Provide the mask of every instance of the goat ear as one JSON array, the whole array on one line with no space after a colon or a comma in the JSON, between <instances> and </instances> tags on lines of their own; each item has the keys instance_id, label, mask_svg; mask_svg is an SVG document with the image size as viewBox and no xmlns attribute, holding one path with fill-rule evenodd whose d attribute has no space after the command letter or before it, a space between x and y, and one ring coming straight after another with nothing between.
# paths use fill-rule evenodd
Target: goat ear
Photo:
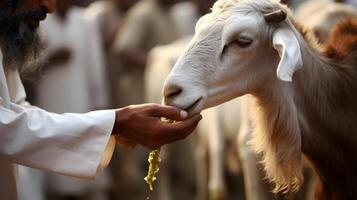
<instances>
[{"instance_id":1,"label":"goat ear","mask_svg":"<svg viewBox=\"0 0 357 200\"><path fill-rule=\"evenodd\" d=\"M280 55L281 59L277 68L277 77L282 80L290 82L292 81L292 77L295 71L299 69L303 66L302 58L300 48L297 38L293 31L287 28L279 28L273 33L273 37L272 39L273 43L273 47Z\"/></svg>"}]
</instances>

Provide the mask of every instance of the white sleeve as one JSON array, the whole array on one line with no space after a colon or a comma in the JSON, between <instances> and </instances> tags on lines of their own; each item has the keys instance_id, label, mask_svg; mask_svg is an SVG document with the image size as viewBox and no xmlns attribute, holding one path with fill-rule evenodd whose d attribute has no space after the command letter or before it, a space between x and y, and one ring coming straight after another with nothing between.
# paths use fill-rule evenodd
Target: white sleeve
<instances>
[{"instance_id":1,"label":"white sleeve","mask_svg":"<svg viewBox=\"0 0 357 200\"><path fill-rule=\"evenodd\" d=\"M84 178L92 178L107 164L111 157L115 144L112 140L109 142L115 118L115 112L111 110L90 112L86 114L63 114L61 115L47 112L38 108L19 105L11 103L9 108L4 107L4 100L0 97L0 155L11 162L35 168L52 171L61 174ZM105 159L105 163L99 164Z\"/></svg>"}]
</instances>

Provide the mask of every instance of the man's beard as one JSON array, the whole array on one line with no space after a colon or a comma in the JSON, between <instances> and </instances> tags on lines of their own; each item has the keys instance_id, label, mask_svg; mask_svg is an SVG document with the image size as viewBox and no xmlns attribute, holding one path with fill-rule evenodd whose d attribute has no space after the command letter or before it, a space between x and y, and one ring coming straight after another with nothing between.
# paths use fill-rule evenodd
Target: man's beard
<instances>
[{"instance_id":1,"label":"man's beard","mask_svg":"<svg viewBox=\"0 0 357 200\"><path fill-rule=\"evenodd\" d=\"M36 28L25 24L25 19L41 20L45 18L47 11L43 8L38 8L34 10L23 12L19 11L20 3L21 5L22 0L3 0L5 1L0 8L0 44L3 56L3 64L6 69L18 69L20 73L24 73L34 71L39 67L39 59L41 51L43 48L42 42Z\"/></svg>"}]
</instances>

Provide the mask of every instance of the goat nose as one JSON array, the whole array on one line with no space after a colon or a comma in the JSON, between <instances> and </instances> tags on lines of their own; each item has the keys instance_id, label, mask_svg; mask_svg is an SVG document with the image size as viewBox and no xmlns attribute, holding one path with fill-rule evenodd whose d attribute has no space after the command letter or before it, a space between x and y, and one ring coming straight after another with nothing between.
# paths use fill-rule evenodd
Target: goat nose
<instances>
[{"instance_id":1,"label":"goat nose","mask_svg":"<svg viewBox=\"0 0 357 200\"><path fill-rule=\"evenodd\" d=\"M169 85L165 88L164 92L165 102L168 100L171 100L178 96L181 92L182 94L182 87L179 86L175 84L171 85Z\"/></svg>"}]
</instances>

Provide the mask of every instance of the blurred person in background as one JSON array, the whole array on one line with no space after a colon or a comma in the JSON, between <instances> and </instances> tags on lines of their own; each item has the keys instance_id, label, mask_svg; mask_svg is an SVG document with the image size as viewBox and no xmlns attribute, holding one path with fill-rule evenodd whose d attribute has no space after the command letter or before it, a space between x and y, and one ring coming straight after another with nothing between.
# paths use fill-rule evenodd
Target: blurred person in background
<instances>
[{"instance_id":1,"label":"blurred person in background","mask_svg":"<svg viewBox=\"0 0 357 200\"><path fill-rule=\"evenodd\" d=\"M123 23L124 23L125 15L131 6L135 4L138 0L100 0L92 3L86 10L85 14L88 19L89 20L99 26L101 38L102 38L102 45L105 51L105 72L107 80L110 85L114 85L117 81L117 77L111 75L111 71L110 67L118 67L119 63L117 63L117 60L112 60L111 65L109 65L110 61L110 47L111 47L116 35L121 28ZM111 92L109 96L111 106L114 106L113 92Z\"/></svg>"},{"instance_id":2,"label":"blurred person in background","mask_svg":"<svg viewBox=\"0 0 357 200\"><path fill-rule=\"evenodd\" d=\"M170 8L179 0L141 0L129 10L124 23L113 44L112 51L113 59L118 59L121 65L114 67L112 74L117 77L113 78L119 81L111 86L114 88L113 92L115 96L115 106L121 106L136 103L140 103L144 102L143 95L143 72L146 64L147 52L157 45L167 44L179 38L179 34L177 28L170 14Z\"/></svg>"},{"instance_id":3,"label":"blurred person in background","mask_svg":"<svg viewBox=\"0 0 357 200\"><path fill-rule=\"evenodd\" d=\"M108 95L106 89L106 81L104 73L104 55L99 31L98 27L88 21L84 16L84 10L76 6L76 1L70 0L62 0L57 2L57 12L46 19L42 24L40 31L45 43L45 48L43 52L43 63L41 75L37 82L37 99L36 104L42 108L52 112L61 113L69 112L82 113L97 109L108 108Z\"/></svg>"},{"instance_id":4,"label":"blurred person in background","mask_svg":"<svg viewBox=\"0 0 357 200\"><path fill-rule=\"evenodd\" d=\"M117 33L124 21L124 17L126 13L138 0L100 0L92 3L86 10L86 15L90 18L98 23L100 30L102 41L106 51L108 51L112 44L114 40Z\"/></svg>"},{"instance_id":5,"label":"blurred person in background","mask_svg":"<svg viewBox=\"0 0 357 200\"><path fill-rule=\"evenodd\" d=\"M56 0L1 0L0 5L0 57L1 61L0 68L0 194L0 200L16 200L21 186L18 170L18 164L75 177L92 178L102 171L110 160L116 141L121 144L133 146L140 144L152 149L165 144L184 138L194 129L201 117L197 115L187 119L187 113L176 108L151 104L131 106L115 110L104 110L81 114L68 113L64 114L55 114L30 105L26 101L26 94L20 79L20 72L23 76L26 72L38 69L42 47L37 30L41 21L45 19L47 14L56 11ZM173 124L163 124L159 121L161 116L177 120L186 120ZM55 101L60 102L62 97Z\"/></svg>"},{"instance_id":6,"label":"blurred person in background","mask_svg":"<svg viewBox=\"0 0 357 200\"><path fill-rule=\"evenodd\" d=\"M200 17L204 15L209 12L213 5L216 0L189 0L191 1L187 1L179 3L178 3L172 7L171 11L171 15L172 15L175 22L178 27L178 30L180 34L180 37L192 35L195 33L195 28L196 24Z\"/></svg>"},{"instance_id":7,"label":"blurred person in background","mask_svg":"<svg viewBox=\"0 0 357 200\"><path fill-rule=\"evenodd\" d=\"M46 19L42 24L40 30L45 43L45 48L43 52L43 65L41 75L36 84L35 89L35 105L36 105L48 111L61 114L70 112L77 113L85 113L97 109L104 109L108 108L108 97L104 60L104 52L101 43L100 33L96 24L91 23L84 17L84 9L76 6L81 5L75 0L61 0L57 2L57 12ZM48 173L46 175L47 189L51 195L61 197L60 199L68 199L66 198L79 199L85 197L85 199L106 199L106 191L110 189L110 184L111 180L107 170L103 172L95 181L79 179Z\"/></svg>"}]
</instances>

